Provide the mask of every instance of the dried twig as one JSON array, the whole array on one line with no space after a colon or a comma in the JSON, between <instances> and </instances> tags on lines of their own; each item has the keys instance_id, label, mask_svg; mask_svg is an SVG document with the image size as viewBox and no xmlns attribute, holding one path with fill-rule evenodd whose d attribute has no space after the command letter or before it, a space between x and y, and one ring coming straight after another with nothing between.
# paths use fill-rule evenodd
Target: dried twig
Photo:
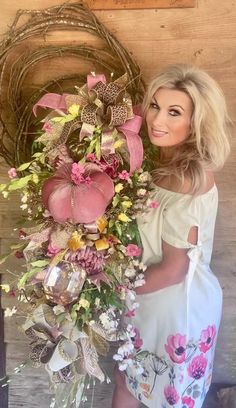
<instances>
[{"instance_id":1,"label":"dried twig","mask_svg":"<svg viewBox=\"0 0 236 408\"><path fill-rule=\"evenodd\" d=\"M37 123L32 114L32 107L42 94L49 91L63 92L65 88L84 83L87 73L67 75L62 73L58 78L57 74L48 82L35 89L35 85L29 80L37 71L38 63L46 62L53 58L78 58L81 66L81 61L86 61L90 63L93 71L102 72L108 75L113 72L117 77L127 72L129 79L128 91L132 96L134 103L138 103L143 98L144 84L140 75L140 69L128 52L87 7L83 2L56 6L43 10L18 10L12 25L0 45L0 68L1 72L0 81L1 106L0 121L0 156L4 157L7 163L12 166L16 166L27 160L30 154L33 140L32 136L37 128ZM44 42L50 32L64 30L86 32L100 40L101 46L97 47L82 43L77 45L50 46ZM21 18L28 15L28 22L21 24ZM34 39L41 42L40 47L35 49ZM21 50L29 49L27 53ZM25 92L27 82L27 96Z\"/></svg>"}]
</instances>

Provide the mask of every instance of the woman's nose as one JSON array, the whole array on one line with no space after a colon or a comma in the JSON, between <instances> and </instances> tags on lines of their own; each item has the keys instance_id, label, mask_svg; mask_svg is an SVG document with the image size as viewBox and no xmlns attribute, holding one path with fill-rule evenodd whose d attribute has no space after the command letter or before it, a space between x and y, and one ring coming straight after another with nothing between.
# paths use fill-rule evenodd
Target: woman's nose
<instances>
[{"instance_id":1,"label":"woman's nose","mask_svg":"<svg viewBox=\"0 0 236 408\"><path fill-rule=\"evenodd\" d=\"M166 116L164 111L160 110L157 110L153 118L153 124L157 125L161 125L165 123Z\"/></svg>"}]
</instances>

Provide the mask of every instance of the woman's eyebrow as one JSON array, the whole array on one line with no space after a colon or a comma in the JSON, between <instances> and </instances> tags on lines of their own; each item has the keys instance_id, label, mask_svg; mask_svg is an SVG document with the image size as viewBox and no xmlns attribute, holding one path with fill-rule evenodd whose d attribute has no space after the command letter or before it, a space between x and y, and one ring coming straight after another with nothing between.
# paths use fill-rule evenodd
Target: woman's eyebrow
<instances>
[{"instance_id":1,"label":"woman's eyebrow","mask_svg":"<svg viewBox=\"0 0 236 408\"><path fill-rule=\"evenodd\" d=\"M185 111L183 107L180 105L170 105L170 108L178 107L184 111Z\"/></svg>"}]
</instances>

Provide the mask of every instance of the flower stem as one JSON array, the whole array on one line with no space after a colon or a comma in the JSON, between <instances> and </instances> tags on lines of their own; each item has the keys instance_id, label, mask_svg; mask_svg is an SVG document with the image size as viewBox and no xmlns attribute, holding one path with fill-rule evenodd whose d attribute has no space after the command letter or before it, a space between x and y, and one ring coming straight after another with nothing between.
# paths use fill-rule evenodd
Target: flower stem
<instances>
[{"instance_id":1,"label":"flower stem","mask_svg":"<svg viewBox=\"0 0 236 408\"><path fill-rule=\"evenodd\" d=\"M182 394L183 397L186 391L195 381L195 378L185 389Z\"/></svg>"}]
</instances>

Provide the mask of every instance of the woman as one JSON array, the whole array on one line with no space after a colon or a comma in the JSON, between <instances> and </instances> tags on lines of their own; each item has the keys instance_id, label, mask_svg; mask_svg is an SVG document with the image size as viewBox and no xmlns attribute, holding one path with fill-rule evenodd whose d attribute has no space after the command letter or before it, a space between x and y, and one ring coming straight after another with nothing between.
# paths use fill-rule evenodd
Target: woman
<instances>
[{"instance_id":1,"label":"woman","mask_svg":"<svg viewBox=\"0 0 236 408\"><path fill-rule=\"evenodd\" d=\"M116 384L113 399L112 408L136 408L140 406L140 401L146 406L152 408L201 408L210 384L216 340L220 322L222 305L222 292L217 279L211 271L209 266L211 258L214 230L218 201L217 188L214 181L214 172L222 167L229 153L226 106L223 94L214 80L206 73L192 66L176 65L167 68L151 82L144 100L143 109L148 135L152 144L158 147L160 152L154 176L155 184L155 197L159 204L158 208L152 210L138 221L143 245L143 262L148 265L145 275L146 284L136 290L139 307L134 318L130 318L130 323L139 330L143 343L140 358L143 371L140 375L131 364L124 374L116 370Z\"/></svg>"}]
</instances>

